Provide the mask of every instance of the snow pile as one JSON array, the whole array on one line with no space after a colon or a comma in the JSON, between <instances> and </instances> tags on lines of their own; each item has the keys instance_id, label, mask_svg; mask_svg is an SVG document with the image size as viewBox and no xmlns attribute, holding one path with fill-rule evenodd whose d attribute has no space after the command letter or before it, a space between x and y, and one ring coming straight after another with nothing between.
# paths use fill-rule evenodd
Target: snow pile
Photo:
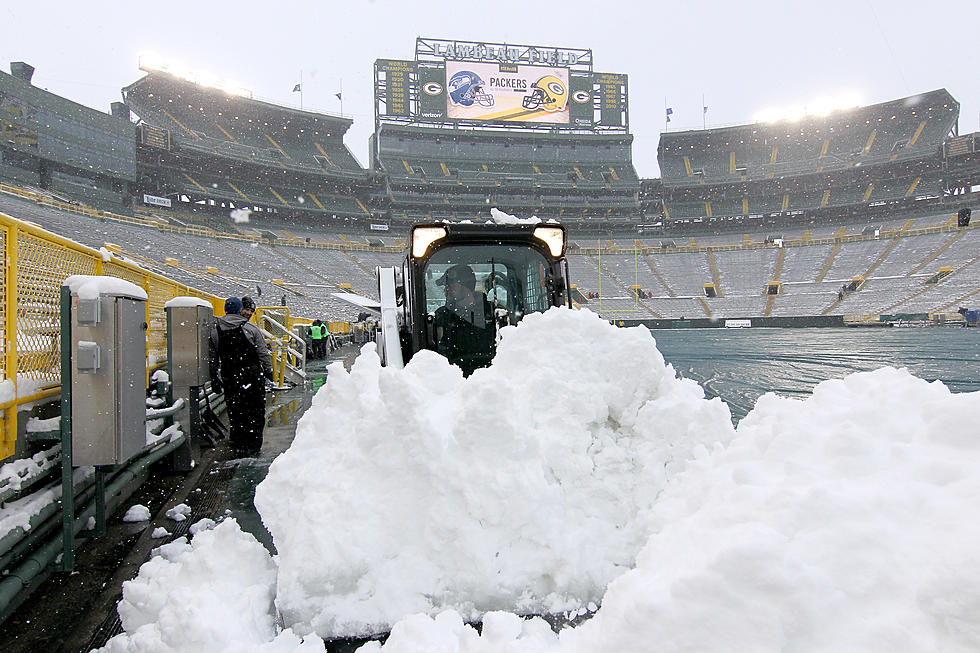
<instances>
[{"instance_id":1,"label":"snow pile","mask_svg":"<svg viewBox=\"0 0 980 653\"><path fill-rule=\"evenodd\" d=\"M275 578L275 566L266 550L250 535L243 533L234 519L228 519L214 529L199 531L189 545L184 537L157 549L159 555L143 565L137 578L123 584L123 598L117 607L126 633L113 637L100 651L104 653L167 653L211 651L251 651L270 653L292 651L323 652L323 643L314 637L305 646L290 630L276 635L273 605Z\"/></svg>"},{"instance_id":2,"label":"snow pile","mask_svg":"<svg viewBox=\"0 0 980 653\"><path fill-rule=\"evenodd\" d=\"M140 522L149 521L151 517L150 511L147 506L140 504L135 504L130 507L122 517L122 522Z\"/></svg>"},{"instance_id":3,"label":"snow pile","mask_svg":"<svg viewBox=\"0 0 980 653\"><path fill-rule=\"evenodd\" d=\"M729 410L718 400L707 401L696 382L678 379L662 358L648 329L617 329L590 312L556 309L526 317L519 328L505 328L493 366L464 380L460 371L432 352L419 352L404 370L385 369L369 344L348 374L339 363L330 368L326 384L300 422L291 448L272 463L267 479L257 488L255 502L279 553L278 607L297 632L332 636L381 632L406 614L454 609L470 620L494 609L543 614L579 610L600 599L607 583L632 566L651 529L652 507L669 480L695 452L733 436Z\"/></svg>"},{"instance_id":4,"label":"snow pile","mask_svg":"<svg viewBox=\"0 0 980 653\"><path fill-rule=\"evenodd\" d=\"M199 307L212 308L212 304L206 300L193 296L175 296L164 304L165 308Z\"/></svg>"},{"instance_id":5,"label":"snow pile","mask_svg":"<svg viewBox=\"0 0 980 653\"><path fill-rule=\"evenodd\" d=\"M0 382L0 403L7 403L19 398L29 397L40 392L46 386L50 386L52 382L44 380L27 378L25 375L18 374L16 382L12 379L7 379ZM25 410L30 408L32 404L22 404L18 410ZM19 342L25 340L25 336L22 332L18 337Z\"/></svg>"},{"instance_id":6,"label":"snow pile","mask_svg":"<svg viewBox=\"0 0 980 653\"><path fill-rule=\"evenodd\" d=\"M189 531L192 535L196 535L199 531L216 528L216 522L209 518L204 518L199 520L190 526Z\"/></svg>"},{"instance_id":7,"label":"snow pile","mask_svg":"<svg viewBox=\"0 0 980 653\"><path fill-rule=\"evenodd\" d=\"M654 531L635 568L611 583L597 615L582 626L543 643L513 630L509 641L495 645L466 631L459 616L405 619L382 649L387 653L427 650L470 652L497 650L648 652L653 641L659 653L683 651L935 651L980 651L980 475L980 443L974 427L980 412L980 393L952 395L942 384L922 381L901 370L885 368L819 384L806 402L766 394L739 425L735 441L690 465L656 502Z\"/></svg>"},{"instance_id":8,"label":"snow pile","mask_svg":"<svg viewBox=\"0 0 980 653\"><path fill-rule=\"evenodd\" d=\"M396 623L384 647L377 642L368 642L358 649L358 653L388 653L392 651L419 653L560 653L558 638L548 624L541 618L525 619L511 613L501 612L489 612L484 617L481 632L463 623L458 612L447 610L434 617L418 614L407 617ZM648 643L642 650L646 653L660 650Z\"/></svg>"},{"instance_id":9,"label":"snow pile","mask_svg":"<svg viewBox=\"0 0 980 653\"><path fill-rule=\"evenodd\" d=\"M0 403L7 403L17 398L17 387L13 379L7 379L0 382Z\"/></svg>"},{"instance_id":10,"label":"snow pile","mask_svg":"<svg viewBox=\"0 0 980 653\"><path fill-rule=\"evenodd\" d=\"M467 561L488 576L483 555L502 550L494 579L506 590L522 570L534 589L544 568L556 589L564 579L557 558L575 575L616 566L625 546L604 529L614 513L626 530L641 520L646 530L634 567L610 582L594 618L556 637L543 621L496 612L485 613L482 634L464 624L470 609L401 615L385 645L368 644L364 652L537 653L728 651L869 651L980 651L980 439L976 435L980 393L956 394L891 367L822 383L805 402L766 394L732 434L731 426L706 417L716 403L691 399L697 394L659 366L633 330L606 331L582 315L570 317L591 339L590 346L567 352L580 341L563 320L547 313L506 334L495 366L464 381L434 358L419 358L402 371L377 369L373 352L363 353L349 376L335 367L300 428L294 447L308 456L309 470L290 453L275 464L275 478L259 487L264 510L274 504L281 569L276 602L295 606L324 604L323 588L334 589L333 607L375 615L413 601L411 591L426 580L452 598L476 590L475 601L488 599ZM142 566L138 579L126 585L120 611L128 634L113 639L106 651L156 653L190 650L321 651L321 641L273 631L275 565L263 547L228 520ZM575 472L587 461L575 452L589 428L595 435L589 462L608 483L601 487ZM669 484L649 470L648 451L674 444L676 451L668 467ZM485 418L496 405L497 427L465 428L460 413ZM650 506L637 511L636 483L651 487ZM521 374L502 383L499 371L524 357ZM560 522L574 544L562 544L546 530ZM291 470L313 485L298 492L284 476ZM623 393L621 378L630 378L639 389ZM700 434L682 427L701 416ZM601 539L596 543L576 541L584 532ZM511 501L511 490L536 492ZM697 445L732 438L724 447ZM356 406L375 415L357 420ZM493 462L510 457L490 478ZM646 433L660 427L662 443ZM623 473L610 471L613 455ZM567 559L577 545L582 559ZM565 493L580 503L561 503ZM335 456L324 463L321 448Z\"/></svg>"},{"instance_id":11,"label":"snow pile","mask_svg":"<svg viewBox=\"0 0 980 653\"><path fill-rule=\"evenodd\" d=\"M27 433L45 433L60 430L60 425L61 421L60 416L55 416L47 419L42 419L35 417L29 417L25 429Z\"/></svg>"},{"instance_id":12,"label":"snow pile","mask_svg":"<svg viewBox=\"0 0 980 653\"><path fill-rule=\"evenodd\" d=\"M490 208L491 217L490 222L498 224L536 224L541 222L541 219L535 216L528 218L520 218L502 211L495 207Z\"/></svg>"},{"instance_id":13,"label":"snow pile","mask_svg":"<svg viewBox=\"0 0 980 653\"><path fill-rule=\"evenodd\" d=\"M177 522L181 522L187 519L191 513L191 509L187 504L181 503L167 510L165 514L167 518Z\"/></svg>"},{"instance_id":14,"label":"snow pile","mask_svg":"<svg viewBox=\"0 0 980 653\"><path fill-rule=\"evenodd\" d=\"M128 297L138 299L147 300L147 295L144 289L126 280L109 276L87 275L73 275L66 278L63 284L70 288L71 294L83 299L94 299L103 295Z\"/></svg>"},{"instance_id":15,"label":"snow pile","mask_svg":"<svg viewBox=\"0 0 980 653\"><path fill-rule=\"evenodd\" d=\"M36 521L44 512L58 509L62 491L61 484L57 483L29 494L20 499L5 501L0 506L0 540L18 529L25 533L38 523L32 524L32 520ZM73 469L72 474L72 483L76 486L94 475L95 468L91 466L83 466ZM7 479L0 475L0 482Z\"/></svg>"},{"instance_id":16,"label":"snow pile","mask_svg":"<svg viewBox=\"0 0 980 653\"><path fill-rule=\"evenodd\" d=\"M15 459L0 465L0 489L7 489L18 490L28 485L47 473L54 467L60 464L60 451L61 445L57 444L50 448L35 454L30 458ZM31 432L31 425L48 421L29 418L27 431ZM50 422L37 430L49 430ZM55 418L60 426L60 417Z\"/></svg>"}]
</instances>

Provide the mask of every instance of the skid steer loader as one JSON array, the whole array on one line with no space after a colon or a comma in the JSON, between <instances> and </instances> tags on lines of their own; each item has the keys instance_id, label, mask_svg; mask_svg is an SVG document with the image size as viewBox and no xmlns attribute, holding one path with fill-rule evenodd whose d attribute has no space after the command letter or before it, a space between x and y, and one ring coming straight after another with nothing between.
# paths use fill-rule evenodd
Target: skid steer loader
<instances>
[{"instance_id":1,"label":"skid steer loader","mask_svg":"<svg viewBox=\"0 0 980 653\"><path fill-rule=\"evenodd\" d=\"M553 306L571 306L568 290L568 266L565 257L566 229L558 223L440 223L415 224L411 231L408 253L400 267L377 267L380 301L380 318L377 334L378 350L386 366L401 366L420 350L426 349L439 352L469 375L475 370L490 365L501 327L517 324L527 313L542 312Z\"/></svg>"}]
</instances>

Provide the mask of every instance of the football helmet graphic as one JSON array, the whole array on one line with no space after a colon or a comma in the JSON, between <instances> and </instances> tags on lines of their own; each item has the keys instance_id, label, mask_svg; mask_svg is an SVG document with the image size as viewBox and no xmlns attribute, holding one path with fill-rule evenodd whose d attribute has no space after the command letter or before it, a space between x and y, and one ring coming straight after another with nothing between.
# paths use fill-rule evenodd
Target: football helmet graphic
<instances>
[{"instance_id":1,"label":"football helmet graphic","mask_svg":"<svg viewBox=\"0 0 980 653\"><path fill-rule=\"evenodd\" d=\"M452 76L447 85L451 101L455 104L467 107L477 104L486 107L494 107L494 97L483 90L484 82L478 75L470 71L459 71Z\"/></svg>"},{"instance_id":2,"label":"football helmet graphic","mask_svg":"<svg viewBox=\"0 0 980 653\"><path fill-rule=\"evenodd\" d=\"M568 91L564 81L553 75L545 75L532 84L530 93L523 98L522 105L525 109L544 109L548 111L562 111L566 108L568 99Z\"/></svg>"}]
</instances>

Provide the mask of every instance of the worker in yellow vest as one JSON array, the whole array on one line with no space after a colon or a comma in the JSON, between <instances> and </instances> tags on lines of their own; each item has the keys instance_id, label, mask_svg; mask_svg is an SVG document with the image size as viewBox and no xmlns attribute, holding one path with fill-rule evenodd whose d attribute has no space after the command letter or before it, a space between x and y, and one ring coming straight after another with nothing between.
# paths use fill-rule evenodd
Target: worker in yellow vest
<instances>
[{"instance_id":1,"label":"worker in yellow vest","mask_svg":"<svg viewBox=\"0 0 980 653\"><path fill-rule=\"evenodd\" d=\"M318 319L312 323L310 330L310 334L312 341L312 354L311 358L316 359L321 359L325 357L325 346L327 331L327 327Z\"/></svg>"}]
</instances>

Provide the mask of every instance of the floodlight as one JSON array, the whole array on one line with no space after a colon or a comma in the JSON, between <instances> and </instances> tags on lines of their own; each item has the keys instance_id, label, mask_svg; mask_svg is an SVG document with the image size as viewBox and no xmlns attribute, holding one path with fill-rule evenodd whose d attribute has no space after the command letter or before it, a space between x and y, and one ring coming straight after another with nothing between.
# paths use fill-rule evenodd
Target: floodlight
<instances>
[{"instance_id":1,"label":"floodlight","mask_svg":"<svg viewBox=\"0 0 980 653\"><path fill-rule=\"evenodd\" d=\"M206 72L192 70L178 62L170 60L165 60L152 53L144 53L139 55L139 69L149 72L154 71L163 72L205 87L218 89L233 95L252 97L252 91L234 82L226 80L222 81L215 76Z\"/></svg>"},{"instance_id":2,"label":"floodlight","mask_svg":"<svg viewBox=\"0 0 980 653\"><path fill-rule=\"evenodd\" d=\"M423 257L430 244L442 238L446 237L448 231L443 227L418 227L413 230L412 235L412 257L418 258Z\"/></svg>"},{"instance_id":3,"label":"floodlight","mask_svg":"<svg viewBox=\"0 0 980 653\"><path fill-rule=\"evenodd\" d=\"M548 246L550 251L553 256L558 257L563 254L565 245L564 238L565 231L559 227L536 227L533 233L534 237L542 241Z\"/></svg>"},{"instance_id":4,"label":"floodlight","mask_svg":"<svg viewBox=\"0 0 980 653\"><path fill-rule=\"evenodd\" d=\"M782 107L769 107L754 114L754 122L796 121L808 117L819 117L828 115L832 113L860 106L861 101L858 95L852 92L847 92L832 96L825 96L819 97L805 104Z\"/></svg>"}]
</instances>

